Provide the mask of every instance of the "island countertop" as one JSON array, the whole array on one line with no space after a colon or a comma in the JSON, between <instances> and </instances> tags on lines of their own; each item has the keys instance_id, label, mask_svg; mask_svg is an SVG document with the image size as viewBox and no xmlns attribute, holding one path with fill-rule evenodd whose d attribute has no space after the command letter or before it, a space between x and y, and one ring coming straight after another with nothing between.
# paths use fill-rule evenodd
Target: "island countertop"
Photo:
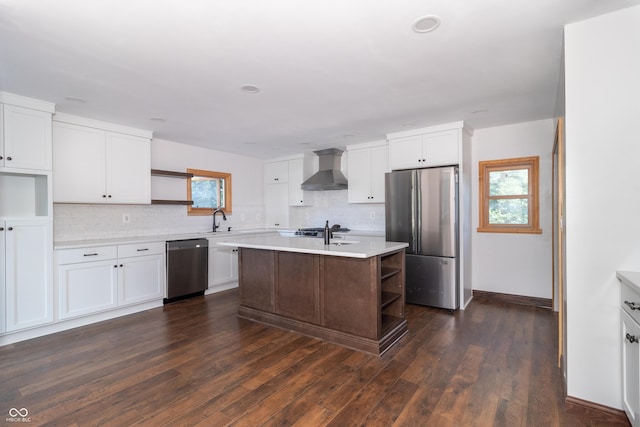
<instances>
[{"instance_id":1,"label":"island countertop","mask_svg":"<svg viewBox=\"0 0 640 427\"><path fill-rule=\"evenodd\" d=\"M245 248L313 254L357 258L367 258L392 252L408 247L408 244L403 242L390 242L382 240L370 240L332 239L330 245L324 245L324 241L322 238L310 237L289 237L277 235L268 235L264 236L247 237L235 239L230 239L224 242L218 242L218 245Z\"/></svg>"}]
</instances>

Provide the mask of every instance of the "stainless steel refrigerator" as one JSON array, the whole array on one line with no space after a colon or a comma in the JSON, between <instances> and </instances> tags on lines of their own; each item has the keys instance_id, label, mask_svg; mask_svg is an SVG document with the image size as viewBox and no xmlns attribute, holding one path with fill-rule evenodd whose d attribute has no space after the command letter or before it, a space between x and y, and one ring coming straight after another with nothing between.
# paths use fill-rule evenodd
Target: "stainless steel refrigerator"
<instances>
[{"instance_id":1,"label":"stainless steel refrigerator","mask_svg":"<svg viewBox=\"0 0 640 427\"><path fill-rule=\"evenodd\" d=\"M454 166L422 169L395 171L386 174L385 190L386 204L385 209L386 241L408 242L409 246L406 251L406 302L454 310L459 307L458 262L458 168Z\"/></svg>"}]
</instances>

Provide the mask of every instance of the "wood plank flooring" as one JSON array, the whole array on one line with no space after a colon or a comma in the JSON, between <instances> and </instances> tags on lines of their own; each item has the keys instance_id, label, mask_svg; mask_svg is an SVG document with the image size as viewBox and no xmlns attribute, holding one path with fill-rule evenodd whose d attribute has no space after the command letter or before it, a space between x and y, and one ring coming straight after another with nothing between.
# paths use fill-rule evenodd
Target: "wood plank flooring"
<instances>
[{"instance_id":1,"label":"wood plank flooring","mask_svg":"<svg viewBox=\"0 0 640 427\"><path fill-rule=\"evenodd\" d=\"M455 313L412 305L406 307L410 333L382 357L372 356L304 336L237 318L238 296L235 290L183 301L157 309L0 348L0 422L5 420L10 408L27 408L31 425L94 426L404 426L625 426L627 419L608 412L565 406L560 373L556 365L556 319L548 309L476 300L464 311Z\"/></svg>"}]
</instances>

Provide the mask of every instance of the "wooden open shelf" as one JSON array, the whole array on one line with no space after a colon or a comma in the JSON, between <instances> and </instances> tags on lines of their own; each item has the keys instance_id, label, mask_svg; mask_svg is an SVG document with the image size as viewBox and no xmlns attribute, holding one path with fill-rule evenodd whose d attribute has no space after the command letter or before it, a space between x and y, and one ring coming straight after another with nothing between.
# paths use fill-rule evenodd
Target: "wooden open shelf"
<instances>
[{"instance_id":1,"label":"wooden open shelf","mask_svg":"<svg viewBox=\"0 0 640 427\"><path fill-rule=\"evenodd\" d=\"M390 292L386 291L382 291L381 294L381 308L383 309L402 297L401 293Z\"/></svg>"},{"instance_id":2,"label":"wooden open shelf","mask_svg":"<svg viewBox=\"0 0 640 427\"><path fill-rule=\"evenodd\" d=\"M193 173L171 171L155 169L151 169L151 176L160 176L164 177L185 179L194 177ZM189 206L193 205L193 201L187 200L166 200L154 199L156 200L151 200L151 204L178 205L184 205Z\"/></svg>"},{"instance_id":3,"label":"wooden open shelf","mask_svg":"<svg viewBox=\"0 0 640 427\"><path fill-rule=\"evenodd\" d=\"M151 169L151 175L154 176L162 176L176 178L192 178L194 174L185 172L166 171L166 170Z\"/></svg>"}]
</instances>

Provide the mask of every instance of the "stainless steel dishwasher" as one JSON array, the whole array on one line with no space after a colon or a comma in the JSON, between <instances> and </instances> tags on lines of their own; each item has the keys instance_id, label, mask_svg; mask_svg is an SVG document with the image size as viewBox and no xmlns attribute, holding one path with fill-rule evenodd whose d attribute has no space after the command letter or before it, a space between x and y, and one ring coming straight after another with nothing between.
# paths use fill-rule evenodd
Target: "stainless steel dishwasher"
<instances>
[{"instance_id":1,"label":"stainless steel dishwasher","mask_svg":"<svg viewBox=\"0 0 640 427\"><path fill-rule=\"evenodd\" d=\"M170 302L189 297L199 295L203 295L208 286L208 240L205 238L191 239L167 241L166 246L167 296L164 300L165 304Z\"/></svg>"}]
</instances>

